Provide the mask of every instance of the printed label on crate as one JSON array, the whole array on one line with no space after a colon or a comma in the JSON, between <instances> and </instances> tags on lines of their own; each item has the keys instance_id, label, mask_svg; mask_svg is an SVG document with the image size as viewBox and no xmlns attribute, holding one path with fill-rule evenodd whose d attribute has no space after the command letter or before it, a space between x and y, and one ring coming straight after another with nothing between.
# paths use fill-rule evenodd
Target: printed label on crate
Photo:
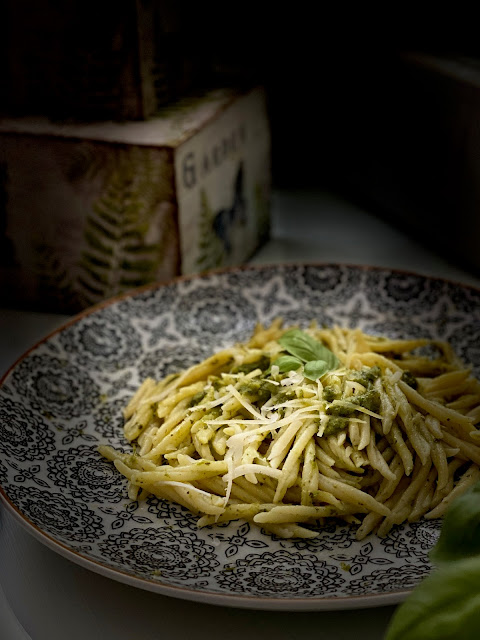
<instances>
[{"instance_id":1,"label":"printed label on crate","mask_svg":"<svg viewBox=\"0 0 480 640\"><path fill-rule=\"evenodd\" d=\"M228 108L213 122L200 131L177 149L175 159L176 186L179 215L182 263L182 273L187 274L224 266L238 264L247 260L267 232L269 220L270 166L270 142L264 92L257 90L239 100Z\"/></svg>"}]
</instances>

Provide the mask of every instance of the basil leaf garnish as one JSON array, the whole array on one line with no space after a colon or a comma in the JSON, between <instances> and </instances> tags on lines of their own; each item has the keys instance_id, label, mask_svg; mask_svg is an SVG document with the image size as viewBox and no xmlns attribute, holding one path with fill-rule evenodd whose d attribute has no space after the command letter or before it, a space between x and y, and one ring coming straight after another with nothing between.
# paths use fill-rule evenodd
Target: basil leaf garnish
<instances>
[{"instance_id":1,"label":"basil leaf garnish","mask_svg":"<svg viewBox=\"0 0 480 640\"><path fill-rule=\"evenodd\" d=\"M306 362L310 360L321 359L321 356L318 351L318 347L322 345L301 330L293 329L288 331L279 338L278 342L286 351Z\"/></svg>"},{"instance_id":2,"label":"basil leaf garnish","mask_svg":"<svg viewBox=\"0 0 480 640\"><path fill-rule=\"evenodd\" d=\"M306 363L304 367L304 377L310 380L315 381L317 380L327 372L331 369L328 363L324 360L313 360Z\"/></svg>"},{"instance_id":3,"label":"basil leaf garnish","mask_svg":"<svg viewBox=\"0 0 480 640\"><path fill-rule=\"evenodd\" d=\"M289 371L298 369L302 364L301 360L293 356L289 355L284 355L275 360L272 364L278 366L280 373L284 373Z\"/></svg>"},{"instance_id":4,"label":"basil leaf garnish","mask_svg":"<svg viewBox=\"0 0 480 640\"><path fill-rule=\"evenodd\" d=\"M334 353L324 345L299 329L293 329L288 331L279 338L278 342L288 353L298 358L305 363L316 362L322 361L327 365L322 374L339 367L340 363ZM311 371L313 375L315 369L312 365ZM319 376L310 379L318 379Z\"/></svg>"}]
</instances>

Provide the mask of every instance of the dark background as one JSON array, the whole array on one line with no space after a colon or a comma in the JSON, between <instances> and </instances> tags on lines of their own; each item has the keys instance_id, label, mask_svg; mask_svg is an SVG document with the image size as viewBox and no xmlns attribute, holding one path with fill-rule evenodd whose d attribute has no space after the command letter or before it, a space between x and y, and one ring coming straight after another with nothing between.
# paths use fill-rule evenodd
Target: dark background
<instances>
[{"instance_id":1,"label":"dark background","mask_svg":"<svg viewBox=\"0 0 480 640\"><path fill-rule=\"evenodd\" d=\"M475 32L475 19L467 13L457 14L456 8L402 11L394 6L375 11L363 3L356 10L347 4L328 5L321 3L314 9L311 4L299 2L283 13L278 11L262 14L255 26L247 18L227 47L236 60L247 59L267 87L270 100L273 146L274 183L280 187L296 188L323 187L338 192L410 234L448 260L478 274L480 269L480 40ZM218 20L223 25L228 20L226 11ZM249 33L248 44L241 36Z\"/></svg>"},{"instance_id":2,"label":"dark background","mask_svg":"<svg viewBox=\"0 0 480 640\"><path fill-rule=\"evenodd\" d=\"M478 242L480 235L480 49L473 15L457 16L450 7L421 15L418 9L410 11L353 8L347 4L308 3L214 2L198 3L148 0L156 5L162 17L162 49L178 96L203 86L262 83L267 90L272 132L273 185L277 188L325 188L339 193L402 228L446 258L480 273ZM55 119L98 119L112 114L96 110L95 100L79 101L71 78L94 62L84 51L104 52L116 46L110 34L134 8L135 2L76 0L4 0L2 8L3 86L0 108L6 115L29 115L42 112ZM40 68L32 55L21 60L22 41L30 51L57 40L49 65ZM113 71L105 67L104 86L97 87L99 92L118 91ZM34 95L18 90L18 78L31 73ZM123 55L129 55L136 43L123 42ZM52 81L53 74L64 73L64 82Z\"/></svg>"}]
</instances>

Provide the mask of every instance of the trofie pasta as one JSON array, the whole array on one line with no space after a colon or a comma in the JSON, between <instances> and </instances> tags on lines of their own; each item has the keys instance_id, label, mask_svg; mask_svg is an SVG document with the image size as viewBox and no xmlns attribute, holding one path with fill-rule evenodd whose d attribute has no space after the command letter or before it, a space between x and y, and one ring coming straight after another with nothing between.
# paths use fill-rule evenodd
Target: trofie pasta
<instances>
[{"instance_id":1,"label":"trofie pasta","mask_svg":"<svg viewBox=\"0 0 480 640\"><path fill-rule=\"evenodd\" d=\"M426 339L400 340L368 335L358 329L320 328L313 322L306 330L284 326L279 318L268 327L258 326L249 341L218 352L195 366L159 381L146 378L125 409L125 437L133 443L132 453L123 453L105 445L98 448L129 481L129 497L134 500L150 494L179 503L199 515L199 527L244 518L281 537L315 538L319 525L334 517L357 526L358 540L373 532L384 537L395 524L442 516L452 500L480 478L480 385L447 343Z\"/></svg>"}]
</instances>

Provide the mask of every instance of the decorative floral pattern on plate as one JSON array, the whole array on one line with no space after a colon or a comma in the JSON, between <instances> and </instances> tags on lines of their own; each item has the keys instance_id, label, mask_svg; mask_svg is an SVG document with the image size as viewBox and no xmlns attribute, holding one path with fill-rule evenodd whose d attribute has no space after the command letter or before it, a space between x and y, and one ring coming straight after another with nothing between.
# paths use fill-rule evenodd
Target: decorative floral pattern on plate
<instances>
[{"instance_id":1,"label":"decorative floral pattern on plate","mask_svg":"<svg viewBox=\"0 0 480 640\"><path fill-rule=\"evenodd\" d=\"M61 493L53 490L40 490L34 487L29 487L19 484L7 489L7 496L12 500L31 522L50 535L57 538L62 542L70 541L93 542L105 533L102 521L101 515L86 506L83 501L77 501L65 496Z\"/></svg>"},{"instance_id":2,"label":"decorative floral pattern on plate","mask_svg":"<svg viewBox=\"0 0 480 640\"><path fill-rule=\"evenodd\" d=\"M357 542L354 527L328 522L314 540L283 540L240 520L198 530L196 516L183 507L152 496L143 501L131 501L126 494L126 480L95 451L101 442L129 450L123 435L122 409L144 376L162 376L200 361L214 350L246 338L257 323L267 323L280 314L288 324L333 323L397 337L425 336L449 339L460 356L471 362L477 376L480 372L480 291L465 286L386 269L333 265L285 265L240 268L193 277L143 289L84 313L31 350L7 375L0 390L0 485L3 498L35 536L92 569L151 590L219 604L261 608L308 609L348 608L352 606L399 602L431 569L427 555L439 535L440 521L423 521L394 528L385 540L372 536Z\"/></svg>"},{"instance_id":3,"label":"decorative floral pattern on plate","mask_svg":"<svg viewBox=\"0 0 480 640\"><path fill-rule=\"evenodd\" d=\"M214 552L214 547L192 533L185 533L180 529L148 526L144 528L134 528L116 535L110 535L98 545L100 552L103 556L111 559L120 566L131 567L136 574L168 578L178 581L195 580L203 576L209 576L217 569L220 563Z\"/></svg>"},{"instance_id":4,"label":"decorative floral pattern on plate","mask_svg":"<svg viewBox=\"0 0 480 640\"><path fill-rule=\"evenodd\" d=\"M301 597L311 597L329 593L341 587L345 582L337 566L319 560L317 556L291 552L284 550L273 551L260 554L250 553L244 558L225 564L217 580L220 585L229 589L234 592L248 593L257 596L263 595L281 597L291 597L292 592Z\"/></svg>"},{"instance_id":5,"label":"decorative floral pattern on plate","mask_svg":"<svg viewBox=\"0 0 480 640\"><path fill-rule=\"evenodd\" d=\"M58 451L47 463L47 474L50 481L56 486L67 490L71 496L87 501L115 503L121 501L126 481L116 473L115 468L104 459L99 458L95 448L83 444L77 447Z\"/></svg>"},{"instance_id":6,"label":"decorative floral pattern on plate","mask_svg":"<svg viewBox=\"0 0 480 640\"><path fill-rule=\"evenodd\" d=\"M90 373L95 367L78 365L43 354L39 355L33 354L22 360L13 372L13 382L19 395L29 402L31 409L48 418L70 419L70 418L88 414L98 401L101 391Z\"/></svg>"},{"instance_id":7,"label":"decorative floral pattern on plate","mask_svg":"<svg viewBox=\"0 0 480 640\"><path fill-rule=\"evenodd\" d=\"M59 336L60 342L66 352L75 361L85 366L92 366L109 370L115 370L122 369L136 361L137 355L141 348L140 337L128 318L119 313L113 313L111 308L106 308L101 316L92 315L85 318L84 322L74 324L67 329Z\"/></svg>"},{"instance_id":8,"label":"decorative floral pattern on plate","mask_svg":"<svg viewBox=\"0 0 480 640\"><path fill-rule=\"evenodd\" d=\"M27 408L20 402L14 402L8 397L0 396L0 452L6 459L12 457L18 460L25 461L41 460L47 457L55 448L55 438L54 433L40 414Z\"/></svg>"}]
</instances>

